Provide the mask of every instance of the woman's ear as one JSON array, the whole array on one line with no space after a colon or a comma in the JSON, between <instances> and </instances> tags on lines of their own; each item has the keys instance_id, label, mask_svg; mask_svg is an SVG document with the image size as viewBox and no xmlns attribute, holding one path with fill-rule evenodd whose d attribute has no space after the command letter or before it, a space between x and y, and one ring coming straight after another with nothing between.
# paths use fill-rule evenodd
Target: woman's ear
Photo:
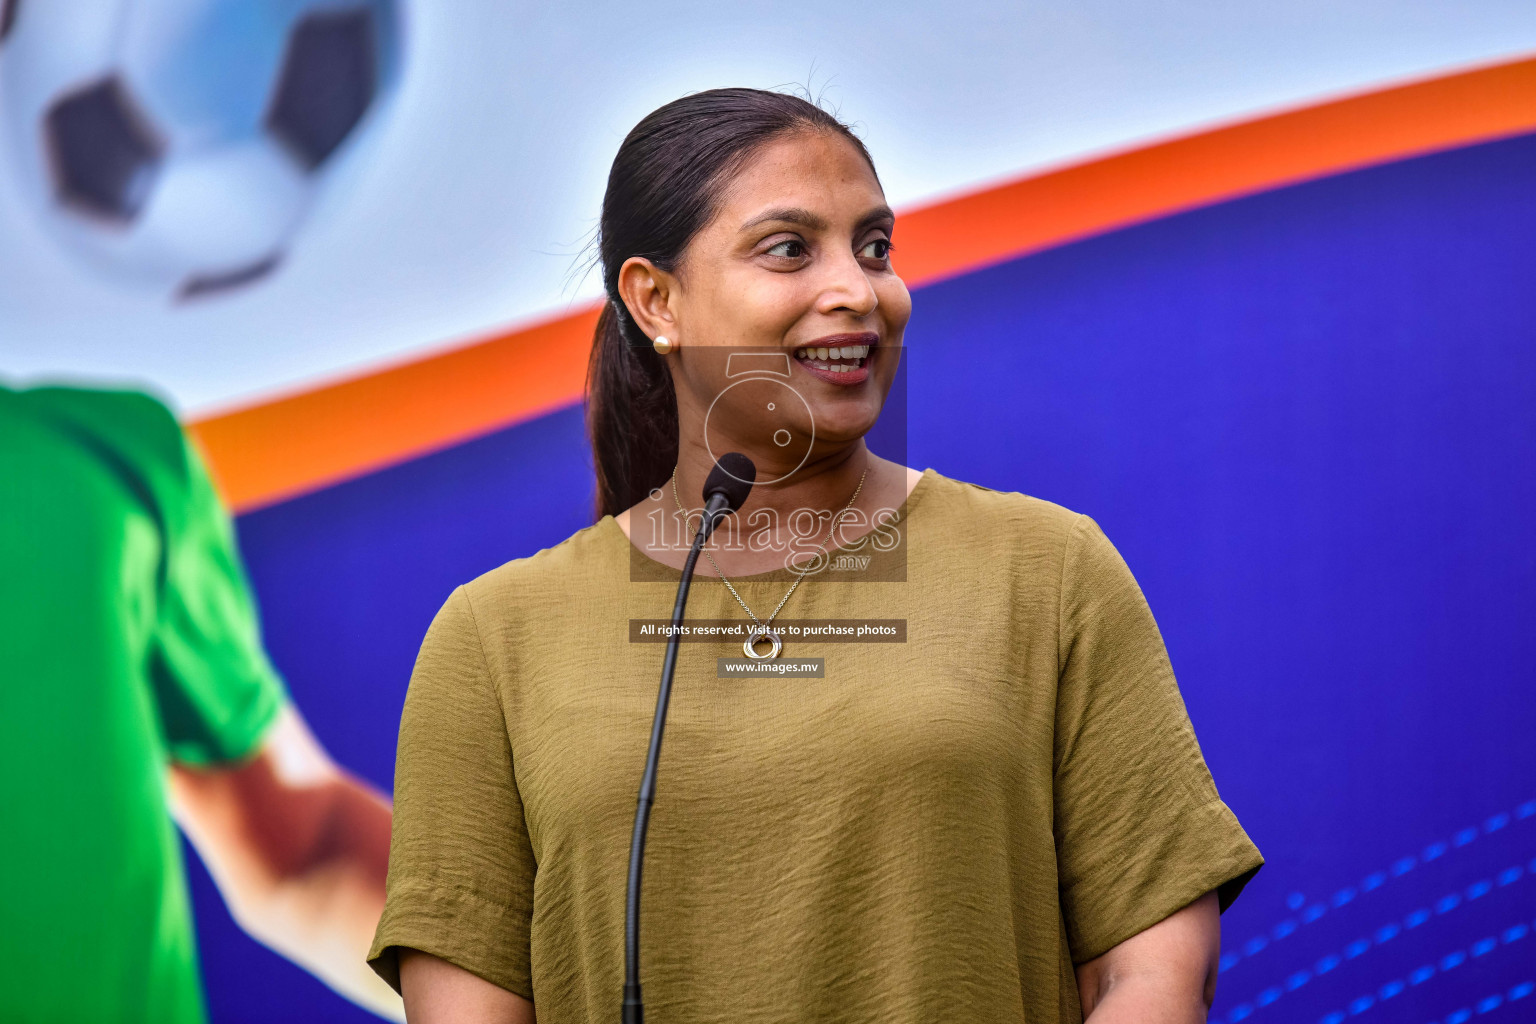
<instances>
[{"instance_id":1,"label":"woman's ear","mask_svg":"<svg viewBox=\"0 0 1536 1024\"><path fill-rule=\"evenodd\" d=\"M677 327L674 306L678 291L676 276L656 266L644 257L630 257L620 267L617 282L618 292L635 322L648 337L653 339L658 335L665 335L676 339Z\"/></svg>"}]
</instances>

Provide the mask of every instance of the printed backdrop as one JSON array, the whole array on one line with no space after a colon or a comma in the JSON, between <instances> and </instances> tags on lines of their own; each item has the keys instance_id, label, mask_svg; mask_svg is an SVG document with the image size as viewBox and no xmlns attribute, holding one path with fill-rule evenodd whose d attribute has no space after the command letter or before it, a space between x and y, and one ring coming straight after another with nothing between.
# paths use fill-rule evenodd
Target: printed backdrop
<instances>
[{"instance_id":1,"label":"printed backdrop","mask_svg":"<svg viewBox=\"0 0 1536 1024\"><path fill-rule=\"evenodd\" d=\"M148 387L174 404L199 440L233 511L272 657L313 729L336 760L388 790L407 675L426 624L454 585L588 525L593 489L579 396L597 292L587 250L609 161L630 125L679 93L724 84L808 86L866 138L898 213L896 265L914 288L906 436L910 464L1088 512L1122 551L1155 611L1215 781L1269 861L1225 919L1216 1021L1431 1023L1528 1018L1536 1004L1536 545L1536 8L1527 3L1148 5L788 4L729 11L712 4L588 5L357 3L383 26L348 121L294 112L241 135L240 106L277 88L261 31L230 28L95 46L11 0L0 23L0 372L12 386L44 379ZM217 1022L373 1020L238 930L190 847L187 852L209 1014ZM70 171L72 124L114 134L117 177ZM77 122L44 113L78 74L98 82ZM81 19L170 0L89 0Z\"/></svg>"}]
</instances>

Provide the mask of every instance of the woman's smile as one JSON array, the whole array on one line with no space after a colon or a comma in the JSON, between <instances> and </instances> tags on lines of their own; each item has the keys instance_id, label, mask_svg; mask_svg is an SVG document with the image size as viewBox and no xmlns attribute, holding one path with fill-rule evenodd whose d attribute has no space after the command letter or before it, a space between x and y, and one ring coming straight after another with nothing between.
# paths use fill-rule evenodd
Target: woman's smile
<instances>
[{"instance_id":1,"label":"woman's smile","mask_svg":"<svg viewBox=\"0 0 1536 1024\"><path fill-rule=\"evenodd\" d=\"M794 348L795 359L811 374L838 386L851 386L864 383L869 377L869 364L872 352L878 345L878 335L872 332L832 335L815 340L815 344Z\"/></svg>"}]
</instances>

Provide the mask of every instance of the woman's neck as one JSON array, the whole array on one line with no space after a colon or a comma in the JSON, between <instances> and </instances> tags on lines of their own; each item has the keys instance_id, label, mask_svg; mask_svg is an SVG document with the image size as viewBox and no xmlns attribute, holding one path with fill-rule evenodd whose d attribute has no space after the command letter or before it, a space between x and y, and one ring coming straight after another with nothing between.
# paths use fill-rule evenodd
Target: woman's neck
<instances>
[{"instance_id":1,"label":"woman's neck","mask_svg":"<svg viewBox=\"0 0 1536 1024\"><path fill-rule=\"evenodd\" d=\"M770 457L758 462L758 479L741 510L723 523L710 543L716 561L727 575L759 573L785 567L791 560L798 561L817 547L830 550L862 536L902 504L922 474L872 454L861 440L826 452L815 452L799 468L776 465ZM692 531L682 527L676 506L695 514L703 507L702 487L715 462L703 444L682 445L674 478L616 519L634 544L650 558L680 568L692 539ZM713 575L707 560L696 568L701 575Z\"/></svg>"}]
</instances>

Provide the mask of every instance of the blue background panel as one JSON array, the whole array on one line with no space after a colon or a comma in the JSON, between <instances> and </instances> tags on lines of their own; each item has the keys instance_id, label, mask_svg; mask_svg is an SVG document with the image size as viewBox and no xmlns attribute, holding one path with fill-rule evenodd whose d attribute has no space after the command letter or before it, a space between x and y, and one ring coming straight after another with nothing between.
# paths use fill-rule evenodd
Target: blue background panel
<instances>
[{"instance_id":1,"label":"blue background panel","mask_svg":"<svg viewBox=\"0 0 1536 1024\"><path fill-rule=\"evenodd\" d=\"M1515 1022L1536 1006L1527 983L1536 979L1536 629L1536 287L1536 137L1528 136L1373 168L1186 213L1020 259L918 290L908 342L908 461L989 486L1032 493L1094 516L1127 559L1157 616L1205 753L1221 790L1269 861L1223 922L1223 972L1214 1020L1445 1023L1484 1011ZM240 518L240 532L274 658L322 742L346 765L388 788L399 713L411 664L429 619L454 586L504 561L555 543L590 521L591 471L578 410L572 409ZM193 856L192 880L214 1020L371 1020L238 932ZM263 957L261 987L248 986L253 957Z\"/></svg>"}]
</instances>

